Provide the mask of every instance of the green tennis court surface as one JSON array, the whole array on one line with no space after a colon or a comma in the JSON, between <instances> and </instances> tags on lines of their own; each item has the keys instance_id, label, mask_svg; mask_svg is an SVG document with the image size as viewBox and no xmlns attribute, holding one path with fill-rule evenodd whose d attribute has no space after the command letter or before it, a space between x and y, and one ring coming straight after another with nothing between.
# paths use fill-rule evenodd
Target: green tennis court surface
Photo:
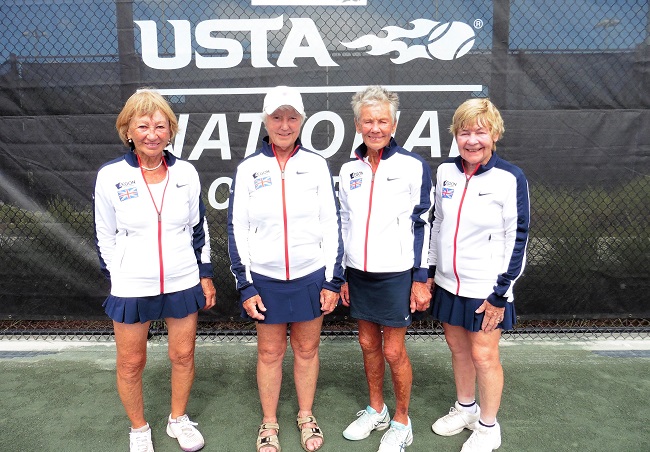
<instances>
[{"instance_id":1,"label":"green tennis court surface","mask_svg":"<svg viewBox=\"0 0 650 452\"><path fill-rule=\"evenodd\" d=\"M650 451L650 337L624 340L573 340L519 339L502 341L501 356L505 371L506 385L499 418L504 442L499 451L592 451L635 452ZM5 339L0 340L0 451L128 451L128 423L115 389L115 349L112 341ZM261 419L255 376L256 348L254 341L210 342L197 343L197 373L188 412L206 439L205 451L253 452L257 426ZM325 435L324 451L376 452L382 433L375 432L365 440L350 443L340 433L368 403L360 349L355 337L325 339L321 346L321 371L314 412ZM431 422L448 411L455 397L449 351L445 343L439 339L409 339L407 345L414 369L414 383L410 410L415 440L406 452L458 452L471 432L465 431L451 438L438 437L430 431ZM146 415L152 429L156 452L181 451L176 442L165 434L165 424L169 411L169 366L164 338L151 340L144 380ZM284 452L302 452L295 420L297 408L291 368L292 356L287 353L279 412L280 440ZM394 409L391 386L387 377L386 402L390 410Z\"/></svg>"}]
</instances>

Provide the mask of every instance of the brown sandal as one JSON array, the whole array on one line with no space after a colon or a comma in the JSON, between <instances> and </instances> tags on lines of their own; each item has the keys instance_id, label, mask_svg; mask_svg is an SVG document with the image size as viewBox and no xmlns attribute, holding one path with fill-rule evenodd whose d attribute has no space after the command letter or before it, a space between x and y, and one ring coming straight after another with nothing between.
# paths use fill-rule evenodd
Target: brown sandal
<instances>
[{"instance_id":1,"label":"brown sandal","mask_svg":"<svg viewBox=\"0 0 650 452\"><path fill-rule=\"evenodd\" d=\"M323 439L323 443L313 451L319 450L324 444L324 438L321 430L318 425L317 421L313 415L310 415L303 418L297 417L297 426L300 431L301 435L301 445L304 450L308 452L313 452L308 449L306 444L309 439L315 438L319 438ZM303 425L308 423L312 423L316 425L315 427L303 427Z\"/></svg>"},{"instance_id":2,"label":"brown sandal","mask_svg":"<svg viewBox=\"0 0 650 452\"><path fill-rule=\"evenodd\" d=\"M274 447L276 450L276 452L281 452L281 448L279 442L278 435L279 431L279 427L278 423L262 423L259 427L258 431L258 435L256 443L256 448L257 452L259 452L262 447ZM262 436L261 433L267 430L276 430L276 434L266 436Z\"/></svg>"}]
</instances>

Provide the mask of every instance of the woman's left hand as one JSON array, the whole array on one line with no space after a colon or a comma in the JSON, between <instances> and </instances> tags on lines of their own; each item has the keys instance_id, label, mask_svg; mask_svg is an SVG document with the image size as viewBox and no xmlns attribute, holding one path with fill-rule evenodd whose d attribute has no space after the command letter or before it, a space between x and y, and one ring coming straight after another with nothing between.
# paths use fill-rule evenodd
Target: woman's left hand
<instances>
[{"instance_id":1,"label":"woman's left hand","mask_svg":"<svg viewBox=\"0 0 650 452\"><path fill-rule=\"evenodd\" d=\"M339 293L326 289L322 289L320 293L320 298L321 310L324 314L328 314L332 312L336 308L338 301L339 297Z\"/></svg>"},{"instance_id":2,"label":"woman's left hand","mask_svg":"<svg viewBox=\"0 0 650 452\"><path fill-rule=\"evenodd\" d=\"M505 310L505 307L502 308L496 307L489 303L488 300L484 300L483 304L475 311L478 314L485 312L485 313L481 328L486 333L493 331L497 326L503 319Z\"/></svg>"},{"instance_id":3,"label":"woman's left hand","mask_svg":"<svg viewBox=\"0 0 650 452\"><path fill-rule=\"evenodd\" d=\"M412 281L410 300L410 310L412 314L416 311L425 311L429 308L432 295L430 289L425 282Z\"/></svg>"},{"instance_id":4,"label":"woman's left hand","mask_svg":"<svg viewBox=\"0 0 650 452\"><path fill-rule=\"evenodd\" d=\"M205 296L206 304L203 310L208 310L216 305L216 290L213 283L212 278L202 277L200 280L204 296Z\"/></svg>"}]
</instances>

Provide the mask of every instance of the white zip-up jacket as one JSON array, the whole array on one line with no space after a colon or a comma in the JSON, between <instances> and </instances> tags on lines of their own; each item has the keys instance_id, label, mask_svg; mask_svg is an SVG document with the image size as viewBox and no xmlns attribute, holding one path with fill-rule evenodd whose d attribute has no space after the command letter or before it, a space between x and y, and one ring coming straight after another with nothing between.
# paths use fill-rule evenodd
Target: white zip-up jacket
<instances>
[{"instance_id":1,"label":"white zip-up jacket","mask_svg":"<svg viewBox=\"0 0 650 452\"><path fill-rule=\"evenodd\" d=\"M213 277L213 270L210 261L210 246L208 229L198 173L190 163L180 160L165 151L164 156L168 171L162 205L158 205L159 216L134 153L130 152L103 165L98 172L94 194L95 236L101 270L111 282L111 294L120 297L134 297L149 296L180 291L193 287L199 283L200 277Z\"/></svg>"},{"instance_id":2,"label":"white zip-up jacket","mask_svg":"<svg viewBox=\"0 0 650 452\"><path fill-rule=\"evenodd\" d=\"M231 261L231 270L236 279L237 288L243 301L257 294L250 271L279 280L293 280L307 275L325 266L325 288L338 293L345 277L341 265L343 249L340 233L340 222L331 174L326 161L323 157L300 146L298 141L295 151L287 161L282 171L267 136L262 143L262 148L242 161L238 166L231 190L228 217L229 252Z\"/></svg>"},{"instance_id":3,"label":"white zip-up jacket","mask_svg":"<svg viewBox=\"0 0 650 452\"><path fill-rule=\"evenodd\" d=\"M341 168L339 182L339 198L341 206L342 234L345 246L344 266L368 272L401 272L413 268L413 281L423 282L427 281L429 239L430 229L428 221L432 194L431 172L426 162L418 155L400 148L392 137L389 145L382 150L379 163L374 174L366 156L367 149L364 143L355 150L356 160L345 163Z\"/></svg>"},{"instance_id":4,"label":"white zip-up jacket","mask_svg":"<svg viewBox=\"0 0 650 452\"><path fill-rule=\"evenodd\" d=\"M434 215L429 260L431 267L431 277L435 271L435 284L454 294L468 298L487 299L493 306L504 307L506 302L513 302L513 284L522 273L525 266L530 218L528 184L522 169L498 157L495 152L486 165L481 165L473 176L468 180L462 168L461 157L448 160L438 166L435 192Z\"/></svg>"}]
</instances>

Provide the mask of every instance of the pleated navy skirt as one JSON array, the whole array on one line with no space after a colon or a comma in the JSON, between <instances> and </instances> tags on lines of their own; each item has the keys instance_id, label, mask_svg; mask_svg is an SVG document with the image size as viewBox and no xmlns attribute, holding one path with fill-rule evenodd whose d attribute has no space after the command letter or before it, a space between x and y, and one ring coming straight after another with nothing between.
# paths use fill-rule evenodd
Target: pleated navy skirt
<instances>
[{"instance_id":1,"label":"pleated navy skirt","mask_svg":"<svg viewBox=\"0 0 650 452\"><path fill-rule=\"evenodd\" d=\"M113 320L120 323L132 324L167 318L184 318L204 307L206 302L200 282L194 287L181 291L144 297L120 297L109 295L103 304L106 314Z\"/></svg>"},{"instance_id":2,"label":"pleated navy skirt","mask_svg":"<svg viewBox=\"0 0 650 452\"><path fill-rule=\"evenodd\" d=\"M471 332L476 332L480 331L484 316L484 313L478 314L474 312L483 304L484 299L469 298L456 295L440 287L436 286L433 297L432 316L441 322L456 326L460 326ZM516 322L516 314L513 302L507 302L505 308L503 320L496 327L503 330L511 330Z\"/></svg>"},{"instance_id":3,"label":"pleated navy skirt","mask_svg":"<svg viewBox=\"0 0 650 452\"><path fill-rule=\"evenodd\" d=\"M251 272L253 284L261 298L266 310L263 314L266 318L259 322L265 324L277 324L309 321L319 317L323 314L321 310L320 295L325 279L325 269L324 267L312 273L292 280L281 280L265 276L257 273ZM253 320L246 312L240 300L241 317L249 320Z\"/></svg>"}]
</instances>

